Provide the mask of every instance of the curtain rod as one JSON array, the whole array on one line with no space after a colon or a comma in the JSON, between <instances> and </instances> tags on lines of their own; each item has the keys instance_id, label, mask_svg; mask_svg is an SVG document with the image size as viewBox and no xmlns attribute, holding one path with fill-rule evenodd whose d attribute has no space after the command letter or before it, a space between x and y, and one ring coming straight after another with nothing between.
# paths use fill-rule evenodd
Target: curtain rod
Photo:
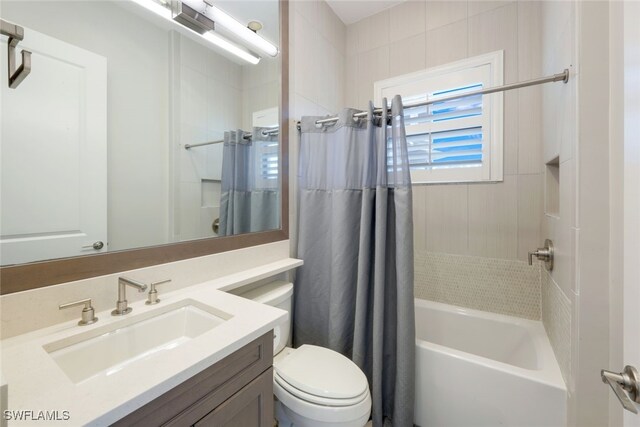
<instances>
[{"instance_id":1,"label":"curtain rod","mask_svg":"<svg viewBox=\"0 0 640 427\"><path fill-rule=\"evenodd\" d=\"M219 140L217 141L213 141L200 143L190 144L185 144L183 148L188 149L196 147L222 143L225 141L223 140ZM275 135L279 133L279 128L272 128L274 129L265 130L261 131L262 136L266 136ZM245 133L242 139L247 139L247 140L252 138L252 133Z\"/></svg>"},{"instance_id":2,"label":"curtain rod","mask_svg":"<svg viewBox=\"0 0 640 427\"><path fill-rule=\"evenodd\" d=\"M481 95L495 93L552 82L556 82L561 81L566 84L569 80L569 70L565 69L562 73L551 75L553 76L544 77L516 83L508 84L500 86L468 92L463 95L456 95L407 104L402 108L406 109L425 106L438 102L449 101L477 95ZM330 123L336 123L339 119L338 115L324 119L320 119L315 122L316 125L322 125ZM367 116L369 112L363 111L353 115L354 119ZM374 108L373 114L381 114L383 110L382 108ZM298 131L300 128L300 120L297 124Z\"/></svg>"}]
</instances>

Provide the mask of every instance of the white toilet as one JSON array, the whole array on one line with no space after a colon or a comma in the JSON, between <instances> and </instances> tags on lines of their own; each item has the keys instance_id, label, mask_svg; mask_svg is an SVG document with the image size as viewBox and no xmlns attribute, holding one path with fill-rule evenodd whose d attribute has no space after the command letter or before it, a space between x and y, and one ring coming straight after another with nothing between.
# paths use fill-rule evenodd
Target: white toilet
<instances>
[{"instance_id":1,"label":"white toilet","mask_svg":"<svg viewBox=\"0 0 640 427\"><path fill-rule=\"evenodd\" d=\"M362 427L367 423L371 410L371 398L366 377L362 371L348 358L330 349L311 345L303 345L296 349L288 347L291 329L291 319L274 328L274 394L277 399L275 413L280 427ZM275 281L236 295L286 310L291 314L292 308L293 283Z\"/></svg>"}]
</instances>

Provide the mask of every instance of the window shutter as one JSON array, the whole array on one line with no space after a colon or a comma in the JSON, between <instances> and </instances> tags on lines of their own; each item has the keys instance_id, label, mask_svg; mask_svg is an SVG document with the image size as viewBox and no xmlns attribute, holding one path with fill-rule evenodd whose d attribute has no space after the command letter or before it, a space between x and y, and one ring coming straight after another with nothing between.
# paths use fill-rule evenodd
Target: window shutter
<instances>
[{"instance_id":1,"label":"window shutter","mask_svg":"<svg viewBox=\"0 0 640 427\"><path fill-rule=\"evenodd\" d=\"M501 181L503 176L503 93L495 93L488 95L467 95L503 83L503 51L496 51L432 68L379 81L374 83L375 101L380 104L384 98L389 99L396 95L401 95L405 107L404 112L405 130L407 137L411 178L413 183L444 183ZM433 102L426 106L409 108L405 106L428 101Z\"/></svg>"},{"instance_id":2,"label":"window shutter","mask_svg":"<svg viewBox=\"0 0 640 427\"><path fill-rule=\"evenodd\" d=\"M469 167L481 165L483 160L482 95L477 95L454 99L448 101L436 102L427 106L405 109L405 122L407 137L410 166L412 170L422 170L434 168ZM479 83L459 87L447 88L422 95L408 97L403 99L406 104L471 92L481 89L483 85Z\"/></svg>"},{"instance_id":3,"label":"window shutter","mask_svg":"<svg viewBox=\"0 0 640 427\"><path fill-rule=\"evenodd\" d=\"M261 179L267 181L278 180L278 165L279 145L277 140L275 141L261 141L260 154L260 165L259 170Z\"/></svg>"}]
</instances>

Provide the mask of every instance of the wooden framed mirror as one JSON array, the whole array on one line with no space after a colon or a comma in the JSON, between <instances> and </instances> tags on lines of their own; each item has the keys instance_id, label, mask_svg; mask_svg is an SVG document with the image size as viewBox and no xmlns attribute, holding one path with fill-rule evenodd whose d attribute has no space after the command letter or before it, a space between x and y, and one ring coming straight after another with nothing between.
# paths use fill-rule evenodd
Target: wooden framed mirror
<instances>
[{"instance_id":1,"label":"wooden framed mirror","mask_svg":"<svg viewBox=\"0 0 640 427\"><path fill-rule=\"evenodd\" d=\"M204 71L200 75L191 62L184 67L180 67L180 59L184 60L184 55L191 54L198 49L203 50L203 43L191 43L198 38L183 28L177 28L173 22L160 23L153 30L165 38L157 45L167 63L166 67L167 95L158 102L143 100L141 105L152 108L156 103L166 109L166 115L152 126L145 125L143 134L146 138L146 128L151 133L159 128L167 134L168 152L167 167L174 177L165 180L174 186L169 185L166 207L171 211L167 214L169 227L167 234L169 243L158 244L134 243L121 249L110 250L100 253L76 256L49 257L56 259L37 260L19 263L4 263L0 270L0 294L6 294L119 272L228 251L288 239L289 235L288 213L289 209L288 154L289 128L289 113L288 109L289 99L289 65L288 58L289 34L288 21L289 8L288 0L274 0L277 8L275 13L279 27L277 32L278 36L279 50L277 57L279 72L275 75L271 66L271 76L277 80L278 88L270 81L267 90L279 99L278 105L279 109L278 121L279 129L277 153L278 153L277 168L278 183L279 227L260 231L229 235L218 237L186 236L182 238L175 238L175 230L179 228L180 223L176 217L180 217L176 200L181 200L180 189L190 184L175 177L180 165L189 164L196 155L182 155L186 152L185 145L216 139L222 139L222 129L209 129L208 133L204 132L198 137L190 137L195 134L190 129L184 130L185 115L192 119L194 109L187 111L185 105L193 94L189 89L201 87L190 78L185 77L185 75L200 77L210 69L213 75L212 79L220 79L220 70L210 68L210 61L202 66ZM116 59L106 58L106 83L116 85L116 78L128 79L131 86L143 86L147 77L125 69L115 67ZM136 171L115 164L116 173L110 170L109 189L113 189L104 208L112 211L112 205L123 202L117 198L118 188L127 187L127 179L110 179L117 173L128 173L135 175ZM265 106L253 106L249 112L236 106L236 111L245 119L232 124L227 120L224 125L224 131L237 129L256 128L255 112ZM22 89L28 94L30 82L32 87L36 87L38 69L52 65L38 58L38 50L33 48L33 69L31 75L27 77L16 91ZM124 100L117 100L111 90L105 90L107 101L107 111L109 119L115 114L133 114L126 111L128 103ZM243 75L251 77L252 73L260 78L265 74L248 67L236 66L237 62L230 61L223 77L241 79ZM144 0L129 0L133 4L123 6L121 2L114 6L123 9L116 12L127 14L128 19L148 19L144 10L136 5ZM19 26L21 18L29 21L26 10L21 16L21 10L18 6L14 9L3 4L3 19L14 20ZM78 8L78 12L73 19L80 20L83 15L81 8L108 2L97 2L64 2L66 6ZM227 3L231 9L242 3L246 3L249 9L258 10L249 3L266 3L248 0L239 2L223 1L219 2L222 9ZM115 138L124 136L122 129L115 128L109 120L105 120L109 136ZM218 187L214 197L222 198L224 184L220 184L214 175L214 179L205 176L202 180L203 184L217 183L223 187ZM226 98L224 103L221 100L213 110L218 111L228 119L230 114L227 110L219 108L221 104L227 105ZM199 226L199 230L206 229L205 234L211 230L211 217L206 217L205 226ZM39 7L37 2L16 2L32 8ZM140 225L153 219L148 213L139 221ZM239 92L235 93L236 102L241 103L238 98L252 98ZM3 115L12 107L5 100L2 107ZM23 49L29 48L28 30L24 38ZM254 55L252 47L245 47L238 43L243 51ZM100 245L91 245L91 240L83 246L91 251ZM28 240L30 235L15 232L19 239ZM124 155L140 159L140 154L135 151ZM60 31L61 44L64 48L66 33ZM145 194L140 191L138 203L144 204ZM149 58L134 58L130 61L149 62ZM40 14L50 21L56 21L41 10ZM78 27L91 27L88 22L79 22ZM110 150L107 155L109 163L113 160L114 155ZM41 30L50 34L54 31L49 26ZM117 104L120 109L124 108L124 113L120 110L115 111L111 104ZM237 85L246 87L251 85L239 80ZM233 36L221 30L221 34L233 40ZM213 49L211 55L221 55L219 49ZM24 23L25 28L35 25L34 21ZM203 201L201 211L211 208ZM183 106L182 115L176 112L177 106ZM120 204L120 212L126 212L127 207ZM142 34L138 36L143 39L145 35L139 28L134 29ZM106 36L95 43L107 43ZM14 115L2 119L17 121ZM11 194L3 187L3 195L8 194L9 201ZM62 18L63 12L59 9L55 15ZM18 217L20 212L17 208L12 217ZM97 16L99 20L108 21L104 16ZM2 230L2 238L6 240L6 231ZM254 121L251 123L251 111L254 111ZM16 197L24 199L25 191ZM53 215L55 209L51 209L46 215ZM121 234L125 235L132 233L125 229ZM113 89L126 90L124 85ZM179 83L186 81L192 88L185 88L187 84ZM140 134L140 129L136 129L131 132ZM119 25L125 25L124 20L119 20ZM147 164L143 169L154 169ZM202 200L207 197L202 189ZM64 30L72 32L75 28L68 28ZM225 86L217 86L220 90L224 90ZM190 224L187 220L183 220L183 224ZM177 79L175 75L180 75L182 80ZM220 64L224 59L216 59ZM122 150L126 150L131 146L125 146ZM3 211L3 217L12 218L6 215ZM42 187L47 186L40 180ZM262 18L256 15L256 21ZM0 79L4 85L6 79ZM6 39L3 44L6 50ZM44 4L57 2L41 2ZM196 54L195 58L203 57ZM197 154L202 158L206 155ZM127 217L120 214L119 218ZM29 218L38 218L36 215ZM177 42L182 43L178 47ZM173 206L170 200L174 200ZM63 121L58 119L58 123Z\"/></svg>"}]
</instances>

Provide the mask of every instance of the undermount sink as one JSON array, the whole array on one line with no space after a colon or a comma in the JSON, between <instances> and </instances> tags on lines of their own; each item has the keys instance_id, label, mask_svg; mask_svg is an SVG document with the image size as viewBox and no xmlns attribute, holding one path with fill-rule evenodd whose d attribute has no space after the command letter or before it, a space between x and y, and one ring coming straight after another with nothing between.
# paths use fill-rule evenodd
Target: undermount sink
<instances>
[{"instance_id":1,"label":"undermount sink","mask_svg":"<svg viewBox=\"0 0 640 427\"><path fill-rule=\"evenodd\" d=\"M61 340L44 345L43 347L63 371L75 384L100 374L107 376L119 371L131 363L173 349L186 343L230 319L232 316L214 308L190 299L186 299L173 304L117 322Z\"/></svg>"}]
</instances>

